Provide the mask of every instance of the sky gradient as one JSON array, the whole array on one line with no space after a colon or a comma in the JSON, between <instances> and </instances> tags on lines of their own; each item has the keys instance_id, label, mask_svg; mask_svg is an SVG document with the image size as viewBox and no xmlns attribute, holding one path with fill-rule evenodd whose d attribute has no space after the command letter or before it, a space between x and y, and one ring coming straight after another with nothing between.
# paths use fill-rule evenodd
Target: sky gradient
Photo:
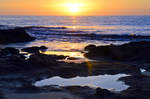
<instances>
[{"instance_id":1,"label":"sky gradient","mask_svg":"<svg viewBox=\"0 0 150 99\"><path fill-rule=\"evenodd\" d=\"M30 15L55 16L70 16L74 15L83 16L92 16L111 15L150 15L150 0L0 0L0 15Z\"/></svg>"}]
</instances>

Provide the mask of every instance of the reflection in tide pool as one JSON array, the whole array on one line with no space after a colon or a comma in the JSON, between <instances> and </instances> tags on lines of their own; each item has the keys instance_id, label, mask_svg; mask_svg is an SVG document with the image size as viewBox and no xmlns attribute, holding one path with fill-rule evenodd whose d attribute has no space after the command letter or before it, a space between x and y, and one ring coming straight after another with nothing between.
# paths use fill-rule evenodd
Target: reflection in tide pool
<instances>
[{"instance_id":1,"label":"reflection in tide pool","mask_svg":"<svg viewBox=\"0 0 150 99\"><path fill-rule=\"evenodd\" d=\"M104 75L94 76L82 77L78 77L78 76L73 78L67 79L56 76L48 79L40 80L42 81L37 81L34 85L38 87L40 87L50 85L68 86L78 85L81 86L86 86L95 87L93 88L99 87L111 90L112 89L116 91L121 91L126 89L130 86L124 84L122 81L117 81L120 77L124 77L129 75L123 74L117 74L115 75Z\"/></svg>"},{"instance_id":2,"label":"reflection in tide pool","mask_svg":"<svg viewBox=\"0 0 150 99\"><path fill-rule=\"evenodd\" d=\"M85 57L84 57L83 53L79 52L64 51L63 51L46 51L44 52L40 52L43 54L52 55L56 55L60 56L58 55L69 56L64 59L58 60L59 61L63 61L69 63L82 63L86 62L88 66L89 69L91 67L90 63L91 64L90 62L97 62L97 60L94 60L88 59Z\"/></svg>"},{"instance_id":3,"label":"reflection in tide pool","mask_svg":"<svg viewBox=\"0 0 150 99\"><path fill-rule=\"evenodd\" d=\"M81 52L77 52L63 51L45 51L47 52L42 52L40 53L51 55L60 55L72 57L80 58L84 58L83 54Z\"/></svg>"},{"instance_id":4,"label":"reflection in tide pool","mask_svg":"<svg viewBox=\"0 0 150 99\"><path fill-rule=\"evenodd\" d=\"M64 59L58 60L59 61L63 61L69 63L85 63L83 62L89 63L91 60L93 62L97 60L94 60L88 59L84 57L83 53L79 52L75 52L65 51L48 51L44 52L41 52L41 53L49 55L58 55L69 56ZM89 67L89 64L88 65Z\"/></svg>"}]
</instances>

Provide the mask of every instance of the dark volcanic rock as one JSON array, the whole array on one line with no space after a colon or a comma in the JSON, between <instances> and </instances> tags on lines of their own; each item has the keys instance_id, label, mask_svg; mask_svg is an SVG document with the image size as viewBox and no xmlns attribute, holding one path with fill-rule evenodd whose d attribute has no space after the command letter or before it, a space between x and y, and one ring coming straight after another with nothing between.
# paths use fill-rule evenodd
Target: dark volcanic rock
<instances>
[{"instance_id":1,"label":"dark volcanic rock","mask_svg":"<svg viewBox=\"0 0 150 99\"><path fill-rule=\"evenodd\" d=\"M55 58L55 56L48 55L42 54L33 54L33 56L32 54L28 60L28 62L34 66L38 67L39 66L40 66L44 68L45 66L51 66L53 64L57 64L57 62ZM43 67L43 66L44 66L44 67Z\"/></svg>"},{"instance_id":2,"label":"dark volcanic rock","mask_svg":"<svg viewBox=\"0 0 150 99\"><path fill-rule=\"evenodd\" d=\"M86 49L87 51L89 52L85 54L86 57L91 58L95 58L97 59L104 58L116 60L127 61L134 61L143 62L150 63L150 42L142 41L140 42L133 42L121 45L114 45L100 46L94 47L96 46L92 45L85 47L85 51Z\"/></svg>"},{"instance_id":3,"label":"dark volcanic rock","mask_svg":"<svg viewBox=\"0 0 150 99\"><path fill-rule=\"evenodd\" d=\"M29 47L21 49L22 51L30 53L39 53L39 51L43 51L49 49L45 46L43 46L39 47L35 46L33 47Z\"/></svg>"},{"instance_id":4,"label":"dark volcanic rock","mask_svg":"<svg viewBox=\"0 0 150 99\"><path fill-rule=\"evenodd\" d=\"M97 88L96 91L95 95L98 96L109 96L113 95L113 93L106 89Z\"/></svg>"},{"instance_id":5,"label":"dark volcanic rock","mask_svg":"<svg viewBox=\"0 0 150 99\"><path fill-rule=\"evenodd\" d=\"M6 43L10 43L25 42L35 40L35 37L31 37L29 34L28 35L24 29L9 29L7 30L0 30L0 42L1 44Z\"/></svg>"},{"instance_id":6,"label":"dark volcanic rock","mask_svg":"<svg viewBox=\"0 0 150 99\"><path fill-rule=\"evenodd\" d=\"M7 47L3 49L1 49L0 54L1 55L16 54L19 54L19 50L15 48L11 47Z\"/></svg>"},{"instance_id":7,"label":"dark volcanic rock","mask_svg":"<svg viewBox=\"0 0 150 99\"><path fill-rule=\"evenodd\" d=\"M84 50L87 51L91 51L95 49L96 47L96 45L89 45L85 47Z\"/></svg>"},{"instance_id":8,"label":"dark volcanic rock","mask_svg":"<svg viewBox=\"0 0 150 99\"><path fill-rule=\"evenodd\" d=\"M129 96L128 97L130 96L135 98L129 98L132 99L150 99L150 93L149 95L150 91L150 86L149 85L150 81L150 77L140 76L128 76L126 77L120 78L119 80L123 81L127 84L131 86L132 87L130 87L126 90L125 90L120 94L127 96L125 97Z\"/></svg>"}]
</instances>

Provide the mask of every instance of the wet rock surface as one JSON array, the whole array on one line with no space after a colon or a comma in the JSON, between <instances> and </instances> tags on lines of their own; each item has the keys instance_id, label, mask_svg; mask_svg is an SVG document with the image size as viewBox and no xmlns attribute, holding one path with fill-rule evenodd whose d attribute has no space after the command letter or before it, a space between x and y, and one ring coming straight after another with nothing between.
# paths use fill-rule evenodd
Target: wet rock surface
<instances>
[{"instance_id":1,"label":"wet rock surface","mask_svg":"<svg viewBox=\"0 0 150 99\"><path fill-rule=\"evenodd\" d=\"M150 86L149 85L150 81L150 77L145 76L141 75L139 76L129 76L118 79L122 81L123 81L127 84L131 86L132 87L130 87L126 90L121 93L124 94L127 96L131 96L135 98L136 99L142 99L140 98L146 99L150 98L149 96L150 90Z\"/></svg>"},{"instance_id":2,"label":"wet rock surface","mask_svg":"<svg viewBox=\"0 0 150 99\"><path fill-rule=\"evenodd\" d=\"M150 80L149 81L149 77L143 76L142 76L140 71L140 67L135 64L119 61L107 61L107 60L92 62L87 62L78 64L76 63L66 63L62 61L58 61L59 59L63 59L67 58L65 56L47 55L39 53L34 53L27 59L20 53L18 49L14 48L5 48L0 50L0 90L5 99L5 94L14 93L39 93L43 92L47 93L52 92L62 92L69 93L73 95L77 96L82 99L141 99L141 97L144 99L149 99L150 97L149 93L150 89L148 85ZM131 75L128 77L118 79L122 81L123 81L128 85L130 85L130 88L122 92L117 93L110 91L106 89L98 88L96 89L85 86L69 86L63 87L57 86L34 87L33 85L36 81L55 76L59 76L65 78L70 78L78 76L84 76L84 77L93 75L112 74L120 74L118 73L123 73ZM95 46L93 46L85 49L91 49L95 48ZM145 65L146 68L147 66L147 71L149 65Z\"/></svg>"},{"instance_id":3,"label":"wet rock surface","mask_svg":"<svg viewBox=\"0 0 150 99\"><path fill-rule=\"evenodd\" d=\"M35 40L35 37L31 37L25 30L20 28L16 28L16 29L0 30L0 44L12 43L25 42Z\"/></svg>"},{"instance_id":4,"label":"wet rock surface","mask_svg":"<svg viewBox=\"0 0 150 99\"><path fill-rule=\"evenodd\" d=\"M144 41L140 41L142 42L133 42L121 45L114 45L100 46L90 45L86 47L85 46L85 50L89 52L85 54L86 57L94 59L98 59L105 58L109 59L122 61L135 62L146 63L150 63L150 52L149 54L150 48L150 42Z\"/></svg>"}]
</instances>

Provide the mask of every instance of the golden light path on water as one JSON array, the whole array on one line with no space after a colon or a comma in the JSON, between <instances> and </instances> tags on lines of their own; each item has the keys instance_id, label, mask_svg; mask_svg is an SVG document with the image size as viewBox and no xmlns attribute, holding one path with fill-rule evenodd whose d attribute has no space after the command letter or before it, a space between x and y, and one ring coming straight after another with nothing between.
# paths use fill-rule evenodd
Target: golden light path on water
<instances>
[{"instance_id":1,"label":"golden light path on water","mask_svg":"<svg viewBox=\"0 0 150 99\"><path fill-rule=\"evenodd\" d=\"M65 51L45 51L47 52L42 52L43 54L54 55L60 55L72 57L79 58L84 58L83 54L80 53L82 52L71 52L67 51L69 52Z\"/></svg>"}]
</instances>

